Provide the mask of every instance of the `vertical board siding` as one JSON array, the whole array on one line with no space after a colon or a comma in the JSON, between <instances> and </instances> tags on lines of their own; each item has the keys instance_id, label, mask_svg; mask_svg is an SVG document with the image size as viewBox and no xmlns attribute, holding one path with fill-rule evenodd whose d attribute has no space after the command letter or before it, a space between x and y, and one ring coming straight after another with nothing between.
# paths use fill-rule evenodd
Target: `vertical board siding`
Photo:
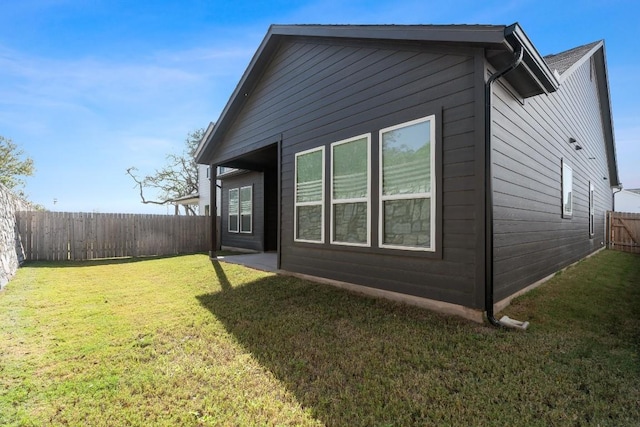
<instances>
[{"instance_id":1,"label":"vertical board siding","mask_svg":"<svg viewBox=\"0 0 640 427\"><path fill-rule=\"evenodd\" d=\"M162 255L169 255L202 252L210 250L210 234L211 218L203 216L174 216L88 213L46 212L29 211L16 213L19 234L24 247L26 260L33 261L37 260L58 261Z\"/></svg>"},{"instance_id":2,"label":"vertical board siding","mask_svg":"<svg viewBox=\"0 0 640 427\"><path fill-rule=\"evenodd\" d=\"M603 246L605 239L605 212L611 209L611 191L608 180L607 158L596 81L590 74L590 63L587 61L562 82L558 91L549 95L540 95L526 100L523 105L500 84L494 85L492 138L494 174L495 292L497 301L554 272L580 259ZM562 218L561 162L563 158L573 168L573 218ZM589 181L595 186L595 236L589 238ZM575 138L578 142L570 145L569 137ZM580 151L575 150L576 143L582 147Z\"/></svg>"},{"instance_id":3,"label":"vertical board siding","mask_svg":"<svg viewBox=\"0 0 640 427\"><path fill-rule=\"evenodd\" d=\"M330 44L323 40L293 39L281 44L259 82L247 96L245 103L215 154L214 164L260 148L261 143L267 143L265 136L282 134L281 193L281 263L282 269L476 307L478 303L479 284L476 245L483 217L476 200L481 192L482 178L477 175L475 120L482 101L476 98L475 51L429 46L348 42ZM400 250L382 250L378 248L378 130L433 114L438 114L439 153L438 204L444 214L440 224L441 243L435 256ZM294 157L297 152L323 145L329 149L331 143L371 132L372 175L371 210L372 247L359 248L330 244L329 233L325 237L326 244L294 243L293 236ZM234 243L229 233L225 233L227 220L223 211L223 244ZM330 197L326 196L325 227L329 230ZM237 184L224 180L224 188L233 188Z\"/></svg>"},{"instance_id":4,"label":"vertical board siding","mask_svg":"<svg viewBox=\"0 0 640 427\"><path fill-rule=\"evenodd\" d=\"M612 212L608 212L608 224L610 236L608 240L610 249L633 253L640 253L640 213Z\"/></svg>"}]
</instances>

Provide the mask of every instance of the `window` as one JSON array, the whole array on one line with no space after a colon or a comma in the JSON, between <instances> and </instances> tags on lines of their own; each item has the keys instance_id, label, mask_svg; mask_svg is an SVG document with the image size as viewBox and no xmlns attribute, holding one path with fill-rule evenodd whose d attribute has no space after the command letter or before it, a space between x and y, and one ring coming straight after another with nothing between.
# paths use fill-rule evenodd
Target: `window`
<instances>
[{"instance_id":1,"label":"window","mask_svg":"<svg viewBox=\"0 0 640 427\"><path fill-rule=\"evenodd\" d=\"M246 186L240 188L240 200L239 204L240 216L240 233L252 233L252 186Z\"/></svg>"},{"instance_id":2,"label":"window","mask_svg":"<svg viewBox=\"0 0 640 427\"><path fill-rule=\"evenodd\" d=\"M370 180L369 167L370 163L370 135L364 135L331 144L331 243L360 246L370 246L369 198Z\"/></svg>"},{"instance_id":3,"label":"window","mask_svg":"<svg viewBox=\"0 0 640 427\"><path fill-rule=\"evenodd\" d=\"M595 211L594 202L594 185L590 181L589 186L589 234L590 238L593 238L595 233L595 226L594 228L595 223L594 219L595 215L594 216Z\"/></svg>"},{"instance_id":4,"label":"window","mask_svg":"<svg viewBox=\"0 0 640 427\"><path fill-rule=\"evenodd\" d=\"M379 247L415 250L435 251L435 116L428 117L380 130L380 224Z\"/></svg>"},{"instance_id":5,"label":"window","mask_svg":"<svg viewBox=\"0 0 640 427\"><path fill-rule=\"evenodd\" d=\"M228 231L237 233L239 230L239 191L236 187L235 189L229 189L228 219Z\"/></svg>"},{"instance_id":6,"label":"window","mask_svg":"<svg viewBox=\"0 0 640 427\"><path fill-rule=\"evenodd\" d=\"M563 159L562 164L562 218L572 218L573 198L573 173L571 168Z\"/></svg>"},{"instance_id":7,"label":"window","mask_svg":"<svg viewBox=\"0 0 640 427\"><path fill-rule=\"evenodd\" d=\"M324 243L324 175L325 163L324 146L295 154L295 182L294 241Z\"/></svg>"},{"instance_id":8,"label":"window","mask_svg":"<svg viewBox=\"0 0 640 427\"><path fill-rule=\"evenodd\" d=\"M239 189L235 188L229 190L228 219L228 232L252 233L252 186L244 186ZM208 206L206 208L208 211Z\"/></svg>"}]
</instances>

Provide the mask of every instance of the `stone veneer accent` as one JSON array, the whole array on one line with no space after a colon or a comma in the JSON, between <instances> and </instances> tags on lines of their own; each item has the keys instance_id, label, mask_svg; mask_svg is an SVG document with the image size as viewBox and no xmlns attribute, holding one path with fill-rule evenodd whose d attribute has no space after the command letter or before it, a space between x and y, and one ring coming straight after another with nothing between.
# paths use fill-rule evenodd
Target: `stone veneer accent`
<instances>
[{"instance_id":1,"label":"stone veneer accent","mask_svg":"<svg viewBox=\"0 0 640 427\"><path fill-rule=\"evenodd\" d=\"M19 211L28 210L34 210L30 204L13 193L0 183L0 290L4 287L15 274L19 266L24 261L24 253L17 228L15 212Z\"/></svg>"}]
</instances>

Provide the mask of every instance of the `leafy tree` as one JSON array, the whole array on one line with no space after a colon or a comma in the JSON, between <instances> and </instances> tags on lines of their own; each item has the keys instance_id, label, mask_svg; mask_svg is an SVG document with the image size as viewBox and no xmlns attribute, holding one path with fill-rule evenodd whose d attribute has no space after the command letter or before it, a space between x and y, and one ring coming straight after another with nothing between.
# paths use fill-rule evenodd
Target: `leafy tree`
<instances>
[{"instance_id":1,"label":"leafy tree","mask_svg":"<svg viewBox=\"0 0 640 427\"><path fill-rule=\"evenodd\" d=\"M14 190L25 185L25 181L22 177L32 176L35 171L33 160L28 157L24 157L24 151L20 149L13 141L0 135L0 182L8 188ZM22 191L19 192L22 196Z\"/></svg>"},{"instance_id":2,"label":"leafy tree","mask_svg":"<svg viewBox=\"0 0 640 427\"><path fill-rule=\"evenodd\" d=\"M166 156L167 164L153 174L140 178L135 174L137 167L131 167L127 169L127 174L131 176L139 190L142 203L163 205L175 199L197 193L198 189L198 170L194 155L205 130L198 129L188 134L185 140L185 146L182 152L178 154L170 154ZM145 189L156 192L156 200L148 200L144 194ZM194 206L184 205L185 215L196 215Z\"/></svg>"}]
</instances>

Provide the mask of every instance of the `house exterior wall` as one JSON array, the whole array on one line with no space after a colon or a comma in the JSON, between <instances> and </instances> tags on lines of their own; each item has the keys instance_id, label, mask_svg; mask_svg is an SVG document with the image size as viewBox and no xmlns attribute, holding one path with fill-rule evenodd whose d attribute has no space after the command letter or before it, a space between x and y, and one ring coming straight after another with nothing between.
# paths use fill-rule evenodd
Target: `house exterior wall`
<instances>
[{"instance_id":1,"label":"house exterior wall","mask_svg":"<svg viewBox=\"0 0 640 427\"><path fill-rule=\"evenodd\" d=\"M258 172L248 172L233 176L221 179L221 188L220 190L222 203L221 210L221 245L228 247L239 248L258 251L264 251L264 199L264 185L263 174ZM229 189L238 189L245 186L252 186L252 233L229 232Z\"/></svg>"},{"instance_id":2,"label":"house exterior wall","mask_svg":"<svg viewBox=\"0 0 640 427\"><path fill-rule=\"evenodd\" d=\"M640 213L640 194L631 191L623 190L615 193L615 212L623 212Z\"/></svg>"},{"instance_id":3,"label":"house exterior wall","mask_svg":"<svg viewBox=\"0 0 640 427\"><path fill-rule=\"evenodd\" d=\"M199 197L198 202L198 215L205 215L205 212L209 211L211 205L210 200L210 180L208 174L208 170L209 166L207 165L197 164L198 172L198 193Z\"/></svg>"},{"instance_id":4,"label":"house exterior wall","mask_svg":"<svg viewBox=\"0 0 640 427\"><path fill-rule=\"evenodd\" d=\"M245 105L227 134L213 161L217 163L272 142L274 135L282 135L281 174L281 269L478 308L482 306L484 281L483 277L482 148L475 145L482 136L483 128L477 124L482 118L482 76L484 61L481 50L428 47L409 44L384 45L353 41L343 42L302 39L283 41L256 87L247 97ZM430 253L378 248L379 204L378 163L379 130L430 115L436 115L436 252ZM294 165L296 153L321 146L326 149L325 175L330 176L329 156L331 143L362 134L371 134L371 247L354 247L329 243L330 227L329 180L325 181L325 244L294 242ZM223 234L223 244L230 239Z\"/></svg>"},{"instance_id":5,"label":"house exterior wall","mask_svg":"<svg viewBox=\"0 0 640 427\"><path fill-rule=\"evenodd\" d=\"M611 190L609 184L606 151L595 72L588 59L562 82L558 91L548 95L540 95L521 102L502 83L494 84L492 141L493 151L494 228L495 244L494 249L495 301L500 300L603 247L605 240L605 212L611 209ZM573 168L573 214L571 218L562 218L562 166L563 160ZM595 234L589 238L589 183L594 184L595 214ZM576 139L575 143L568 142L571 137ZM575 150L576 145L582 146L582 150Z\"/></svg>"}]
</instances>

